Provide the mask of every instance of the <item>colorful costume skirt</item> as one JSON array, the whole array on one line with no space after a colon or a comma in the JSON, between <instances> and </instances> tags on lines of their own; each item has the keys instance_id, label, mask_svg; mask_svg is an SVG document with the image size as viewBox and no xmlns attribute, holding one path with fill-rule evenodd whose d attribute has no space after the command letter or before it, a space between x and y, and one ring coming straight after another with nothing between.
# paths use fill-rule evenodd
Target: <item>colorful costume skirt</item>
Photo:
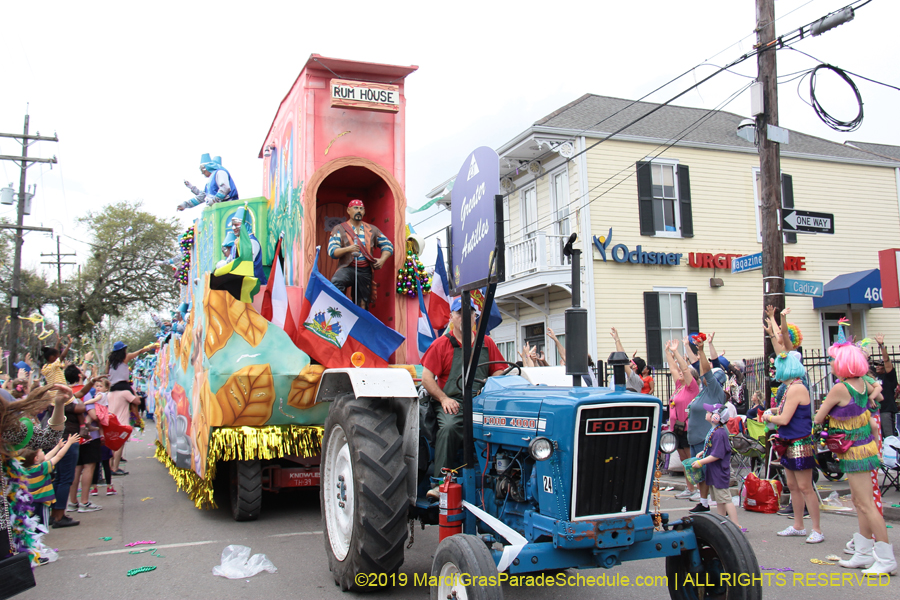
<instances>
[{"instance_id":1,"label":"colorful costume skirt","mask_svg":"<svg viewBox=\"0 0 900 600\"><path fill-rule=\"evenodd\" d=\"M816 450L811 435L806 437L790 440L784 440L787 444L787 448L780 460L781 465L788 470L797 471L807 470L816 468Z\"/></svg>"}]
</instances>

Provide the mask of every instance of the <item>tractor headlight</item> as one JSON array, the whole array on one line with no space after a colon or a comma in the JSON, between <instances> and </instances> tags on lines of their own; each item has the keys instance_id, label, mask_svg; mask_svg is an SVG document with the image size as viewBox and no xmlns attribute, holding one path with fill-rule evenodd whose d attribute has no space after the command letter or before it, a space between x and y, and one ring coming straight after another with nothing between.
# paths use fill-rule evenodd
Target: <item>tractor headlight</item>
<instances>
[{"instance_id":1,"label":"tractor headlight","mask_svg":"<svg viewBox=\"0 0 900 600\"><path fill-rule=\"evenodd\" d=\"M677 446L677 438L674 433L670 432L664 432L660 438L660 450L666 454L670 454L676 450Z\"/></svg>"},{"instance_id":2,"label":"tractor headlight","mask_svg":"<svg viewBox=\"0 0 900 600\"><path fill-rule=\"evenodd\" d=\"M529 443L529 451L532 458L537 461L543 461L548 459L552 456L554 448L552 443L547 437L537 437Z\"/></svg>"}]
</instances>

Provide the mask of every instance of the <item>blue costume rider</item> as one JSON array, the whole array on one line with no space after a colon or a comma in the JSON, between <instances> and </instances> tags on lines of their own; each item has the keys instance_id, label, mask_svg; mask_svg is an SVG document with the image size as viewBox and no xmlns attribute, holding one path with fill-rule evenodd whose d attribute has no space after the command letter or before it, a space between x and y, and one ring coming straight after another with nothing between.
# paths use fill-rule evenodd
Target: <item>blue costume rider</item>
<instances>
[{"instance_id":1,"label":"blue costume rider","mask_svg":"<svg viewBox=\"0 0 900 600\"><path fill-rule=\"evenodd\" d=\"M194 195L194 197L184 202L177 207L178 212L193 207L205 202L208 206L220 202L240 199L239 198L237 189L228 171L222 167L220 156L212 158L208 153L202 155L200 168L203 175L209 178L205 190L201 190L186 180L184 182Z\"/></svg>"}]
</instances>

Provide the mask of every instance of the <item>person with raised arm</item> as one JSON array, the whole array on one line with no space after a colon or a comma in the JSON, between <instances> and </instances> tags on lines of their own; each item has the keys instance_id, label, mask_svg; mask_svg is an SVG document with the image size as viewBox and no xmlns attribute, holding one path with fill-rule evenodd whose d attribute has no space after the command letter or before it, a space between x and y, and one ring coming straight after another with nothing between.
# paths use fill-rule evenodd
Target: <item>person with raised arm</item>
<instances>
[{"instance_id":1,"label":"person with raised arm","mask_svg":"<svg viewBox=\"0 0 900 600\"><path fill-rule=\"evenodd\" d=\"M696 372L679 352L679 342L675 340L668 340L665 345L666 358L675 386L675 391L671 397L669 409L669 420L666 429L675 433L677 440L677 452L682 463L690 457L690 445L687 434L688 422L687 413L688 407L699 391L699 386ZM685 490L675 496L676 498L700 501L700 493L691 482L687 481Z\"/></svg>"},{"instance_id":2,"label":"person with raised arm","mask_svg":"<svg viewBox=\"0 0 900 600\"><path fill-rule=\"evenodd\" d=\"M841 321L839 323L838 341L830 347L828 353L832 360L832 372L841 381L829 392L815 416L815 424L827 423L828 437L843 435L843 441L850 442L843 452L835 452L850 485L852 501L857 512L859 531L853 535L853 555L847 560L838 562L844 568L863 568L866 575L897 574L897 564L883 517L875 505L870 473L880 465L874 420L871 411L876 408L871 398L878 390L863 379L868 372L869 366L865 351L846 340Z\"/></svg>"}]
</instances>

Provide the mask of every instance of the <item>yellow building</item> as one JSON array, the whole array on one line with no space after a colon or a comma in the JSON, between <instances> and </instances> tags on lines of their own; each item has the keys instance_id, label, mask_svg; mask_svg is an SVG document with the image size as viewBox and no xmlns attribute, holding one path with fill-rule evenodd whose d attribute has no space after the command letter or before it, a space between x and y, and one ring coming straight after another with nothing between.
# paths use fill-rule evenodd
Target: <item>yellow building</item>
<instances>
[{"instance_id":1,"label":"yellow building","mask_svg":"<svg viewBox=\"0 0 900 600\"><path fill-rule=\"evenodd\" d=\"M491 335L510 361L526 341L546 349L551 364L558 360L546 328L564 334L564 311L571 303L571 273L561 249L571 232L577 232L582 250L582 305L589 309L589 344L591 356L604 360L614 348L609 329L616 326L626 350L661 365L663 342L697 331L716 332L716 348L732 360L762 356L763 283L760 270L731 274L731 259L761 252L757 146L736 135L741 115L668 105L613 136L605 138L659 105L587 94L535 123L498 149L506 222L506 281L498 287L497 300L505 320ZM780 150L784 207L834 214L834 235L784 234L785 278L822 283L826 297L787 296L790 318L803 331L803 349L824 349L835 334L838 317L847 316L858 339L884 332L888 343L900 343L900 317L894 309L881 309L877 251L900 246L900 157L867 144L843 145L793 131ZM430 194L435 197L446 187L443 183Z\"/></svg>"}]
</instances>

